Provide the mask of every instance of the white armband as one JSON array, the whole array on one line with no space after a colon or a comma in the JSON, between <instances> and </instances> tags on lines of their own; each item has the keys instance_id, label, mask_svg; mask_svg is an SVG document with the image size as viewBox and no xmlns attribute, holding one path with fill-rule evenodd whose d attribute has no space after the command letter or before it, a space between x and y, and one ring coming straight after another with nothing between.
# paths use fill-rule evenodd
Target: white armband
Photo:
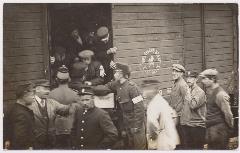
<instances>
[{"instance_id":1,"label":"white armband","mask_svg":"<svg viewBox=\"0 0 240 153\"><path fill-rule=\"evenodd\" d=\"M140 95L132 99L133 103L135 104L141 101L143 101L143 99L142 95Z\"/></svg>"}]
</instances>

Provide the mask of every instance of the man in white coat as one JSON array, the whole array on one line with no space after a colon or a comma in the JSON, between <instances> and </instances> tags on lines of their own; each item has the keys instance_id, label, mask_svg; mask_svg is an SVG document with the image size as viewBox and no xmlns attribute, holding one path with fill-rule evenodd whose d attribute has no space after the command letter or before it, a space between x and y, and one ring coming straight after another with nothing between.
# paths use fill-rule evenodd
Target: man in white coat
<instances>
[{"instance_id":1,"label":"man in white coat","mask_svg":"<svg viewBox=\"0 0 240 153\"><path fill-rule=\"evenodd\" d=\"M166 100L159 94L157 94L150 102L148 106L147 113L147 129L148 135L147 133L148 145L148 149L163 150L174 150L179 143L180 143L179 136L177 132L176 125L173 118L177 118L177 113L171 108Z\"/></svg>"}]
</instances>

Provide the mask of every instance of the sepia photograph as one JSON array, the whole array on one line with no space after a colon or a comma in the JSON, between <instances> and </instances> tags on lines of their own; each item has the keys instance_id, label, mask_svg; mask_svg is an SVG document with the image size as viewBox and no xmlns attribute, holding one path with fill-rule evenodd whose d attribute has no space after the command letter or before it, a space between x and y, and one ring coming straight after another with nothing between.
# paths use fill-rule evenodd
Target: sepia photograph
<instances>
[{"instance_id":1,"label":"sepia photograph","mask_svg":"<svg viewBox=\"0 0 240 153\"><path fill-rule=\"evenodd\" d=\"M3 112L2 139L4 151L11 150L161 150L239 150L239 74L238 70L239 58L239 8L238 3L89 3L83 3L2 3L3 51Z\"/></svg>"}]
</instances>

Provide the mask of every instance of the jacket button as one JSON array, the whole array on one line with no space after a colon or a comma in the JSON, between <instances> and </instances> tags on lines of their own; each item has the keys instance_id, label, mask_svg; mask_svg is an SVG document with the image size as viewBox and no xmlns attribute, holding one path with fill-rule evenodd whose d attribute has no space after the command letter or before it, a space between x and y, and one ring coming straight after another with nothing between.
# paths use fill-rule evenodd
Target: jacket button
<instances>
[{"instance_id":1,"label":"jacket button","mask_svg":"<svg viewBox=\"0 0 240 153\"><path fill-rule=\"evenodd\" d=\"M84 137L79 138L82 139L84 139Z\"/></svg>"},{"instance_id":2,"label":"jacket button","mask_svg":"<svg viewBox=\"0 0 240 153\"><path fill-rule=\"evenodd\" d=\"M83 121L82 119L82 123L85 123L84 119Z\"/></svg>"},{"instance_id":3,"label":"jacket button","mask_svg":"<svg viewBox=\"0 0 240 153\"><path fill-rule=\"evenodd\" d=\"M82 131L84 131L83 127L81 130Z\"/></svg>"},{"instance_id":4,"label":"jacket button","mask_svg":"<svg viewBox=\"0 0 240 153\"><path fill-rule=\"evenodd\" d=\"M82 147L83 147L83 145L79 145Z\"/></svg>"}]
</instances>

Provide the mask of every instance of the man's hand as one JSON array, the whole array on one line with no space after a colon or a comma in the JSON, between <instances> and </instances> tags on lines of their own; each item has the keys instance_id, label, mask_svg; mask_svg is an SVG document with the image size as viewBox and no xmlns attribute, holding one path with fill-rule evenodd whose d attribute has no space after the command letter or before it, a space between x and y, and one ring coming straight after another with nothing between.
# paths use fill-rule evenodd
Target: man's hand
<instances>
[{"instance_id":1,"label":"man's hand","mask_svg":"<svg viewBox=\"0 0 240 153\"><path fill-rule=\"evenodd\" d=\"M5 140L4 149L8 149L6 150L10 149L10 144L11 144L9 140L7 140L6 142Z\"/></svg>"},{"instance_id":2,"label":"man's hand","mask_svg":"<svg viewBox=\"0 0 240 153\"><path fill-rule=\"evenodd\" d=\"M112 47L114 48L111 48L107 50L107 54L115 54L117 51L117 47Z\"/></svg>"},{"instance_id":3,"label":"man's hand","mask_svg":"<svg viewBox=\"0 0 240 153\"><path fill-rule=\"evenodd\" d=\"M54 64L55 60L55 57L54 56L50 56L50 63L53 64Z\"/></svg>"},{"instance_id":4,"label":"man's hand","mask_svg":"<svg viewBox=\"0 0 240 153\"><path fill-rule=\"evenodd\" d=\"M125 137L126 139L127 135L126 131L121 131L121 135L124 139Z\"/></svg>"},{"instance_id":5,"label":"man's hand","mask_svg":"<svg viewBox=\"0 0 240 153\"><path fill-rule=\"evenodd\" d=\"M116 69L116 63L111 60L110 65L111 70L112 69Z\"/></svg>"},{"instance_id":6,"label":"man's hand","mask_svg":"<svg viewBox=\"0 0 240 153\"><path fill-rule=\"evenodd\" d=\"M92 84L93 83L89 81L85 81L84 84L87 85L91 86Z\"/></svg>"}]
</instances>

